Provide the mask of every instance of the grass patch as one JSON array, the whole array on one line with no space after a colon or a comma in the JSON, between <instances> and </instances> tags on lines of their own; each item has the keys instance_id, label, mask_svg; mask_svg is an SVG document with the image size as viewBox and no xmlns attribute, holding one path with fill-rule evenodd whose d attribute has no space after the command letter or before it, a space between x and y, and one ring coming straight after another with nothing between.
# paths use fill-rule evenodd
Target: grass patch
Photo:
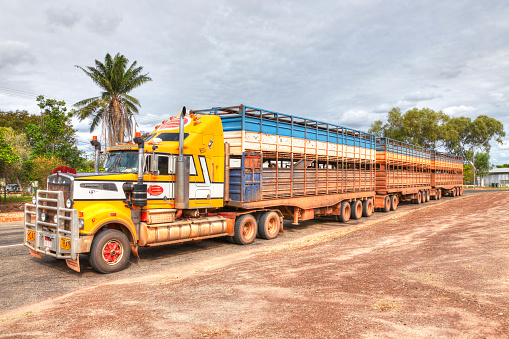
<instances>
[{"instance_id":1,"label":"grass patch","mask_svg":"<svg viewBox=\"0 0 509 339\"><path fill-rule=\"evenodd\" d=\"M179 279L181 277L177 276L167 276L154 283L152 284L155 285L166 285L172 283L174 281Z\"/></svg>"},{"instance_id":2,"label":"grass patch","mask_svg":"<svg viewBox=\"0 0 509 339\"><path fill-rule=\"evenodd\" d=\"M31 317L35 315L35 312L31 311L29 311L22 313L21 316L24 317Z\"/></svg>"},{"instance_id":3,"label":"grass patch","mask_svg":"<svg viewBox=\"0 0 509 339\"><path fill-rule=\"evenodd\" d=\"M389 300L379 299L372 305L371 304L371 308L382 311L388 311L399 308L401 307L396 303L392 301Z\"/></svg>"},{"instance_id":4,"label":"grass patch","mask_svg":"<svg viewBox=\"0 0 509 339\"><path fill-rule=\"evenodd\" d=\"M4 193L0 194L0 203L3 204L17 203L24 202L31 202L32 200L32 195L22 196L7 195L5 201L4 199L4 195L2 194Z\"/></svg>"},{"instance_id":5,"label":"grass patch","mask_svg":"<svg viewBox=\"0 0 509 339\"><path fill-rule=\"evenodd\" d=\"M211 329L201 329L200 332L200 336L205 337L220 337L225 336L232 335L232 332L230 330L223 328L213 328Z\"/></svg>"}]
</instances>

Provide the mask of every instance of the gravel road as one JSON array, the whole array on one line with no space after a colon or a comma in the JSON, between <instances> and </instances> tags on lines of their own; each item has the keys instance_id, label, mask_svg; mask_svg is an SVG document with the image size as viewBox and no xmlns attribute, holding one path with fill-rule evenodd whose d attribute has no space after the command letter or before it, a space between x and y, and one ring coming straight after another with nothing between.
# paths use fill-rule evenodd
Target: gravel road
<instances>
[{"instance_id":1,"label":"gravel road","mask_svg":"<svg viewBox=\"0 0 509 339\"><path fill-rule=\"evenodd\" d=\"M91 338L111 336L130 337L153 337L318 338L360 337L365 338L508 338L509 331L509 192L490 192L447 199L415 208L411 205L402 212L391 214L376 213L376 217L345 225L326 222L314 229L311 223L304 224L303 233L293 238L288 235L299 229L291 229L269 245L237 247L243 249L227 251L204 250L200 256L187 258L183 264L153 268L144 274L140 272L103 276L94 283L42 301L7 310L0 314L0 337ZM127 271L143 265L131 265Z\"/></svg>"}]
</instances>

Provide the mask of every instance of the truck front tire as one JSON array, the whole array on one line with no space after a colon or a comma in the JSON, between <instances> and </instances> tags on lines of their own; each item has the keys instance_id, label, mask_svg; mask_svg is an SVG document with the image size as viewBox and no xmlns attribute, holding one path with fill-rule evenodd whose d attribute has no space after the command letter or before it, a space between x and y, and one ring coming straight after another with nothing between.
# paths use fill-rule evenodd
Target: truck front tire
<instances>
[{"instance_id":1,"label":"truck front tire","mask_svg":"<svg viewBox=\"0 0 509 339\"><path fill-rule=\"evenodd\" d=\"M120 231L112 229L108 229L97 234L94 238L89 255L89 263L95 270L101 273L113 273L122 270L128 262L130 255L130 246L129 241L126 235Z\"/></svg>"}]
</instances>

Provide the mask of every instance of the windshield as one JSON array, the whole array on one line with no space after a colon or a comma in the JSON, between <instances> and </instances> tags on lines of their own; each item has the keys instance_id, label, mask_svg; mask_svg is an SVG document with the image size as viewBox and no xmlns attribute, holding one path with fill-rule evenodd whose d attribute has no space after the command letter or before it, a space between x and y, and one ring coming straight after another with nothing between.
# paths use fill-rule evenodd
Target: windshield
<instances>
[{"instance_id":1,"label":"windshield","mask_svg":"<svg viewBox=\"0 0 509 339\"><path fill-rule=\"evenodd\" d=\"M104 168L104 172L116 173L114 172L129 173L138 173L138 152L115 151L108 153Z\"/></svg>"}]
</instances>

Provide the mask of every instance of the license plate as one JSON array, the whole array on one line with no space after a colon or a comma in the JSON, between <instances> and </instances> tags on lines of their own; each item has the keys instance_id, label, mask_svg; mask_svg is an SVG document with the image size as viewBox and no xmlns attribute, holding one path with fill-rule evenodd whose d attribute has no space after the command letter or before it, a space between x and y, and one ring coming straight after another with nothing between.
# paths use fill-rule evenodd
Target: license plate
<instances>
[{"instance_id":1,"label":"license plate","mask_svg":"<svg viewBox=\"0 0 509 339\"><path fill-rule=\"evenodd\" d=\"M34 242L35 240L35 232L30 230L28 230L27 233L27 240L30 241Z\"/></svg>"},{"instance_id":2,"label":"license plate","mask_svg":"<svg viewBox=\"0 0 509 339\"><path fill-rule=\"evenodd\" d=\"M48 237L44 237L44 246L48 248L51 248L52 246L52 239Z\"/></svg>"},{"instance_id":3,"label":"license plate","mask_svg":"<svg viewBox=\"0 0 509 339\"><path fill-rule=\"evenodd\" d=\"M61 240L61 248L65 250L69 250L70 252L71 248L71 240L69 239L63 238L59 239Z\"/></svg>"}]
</instances>

